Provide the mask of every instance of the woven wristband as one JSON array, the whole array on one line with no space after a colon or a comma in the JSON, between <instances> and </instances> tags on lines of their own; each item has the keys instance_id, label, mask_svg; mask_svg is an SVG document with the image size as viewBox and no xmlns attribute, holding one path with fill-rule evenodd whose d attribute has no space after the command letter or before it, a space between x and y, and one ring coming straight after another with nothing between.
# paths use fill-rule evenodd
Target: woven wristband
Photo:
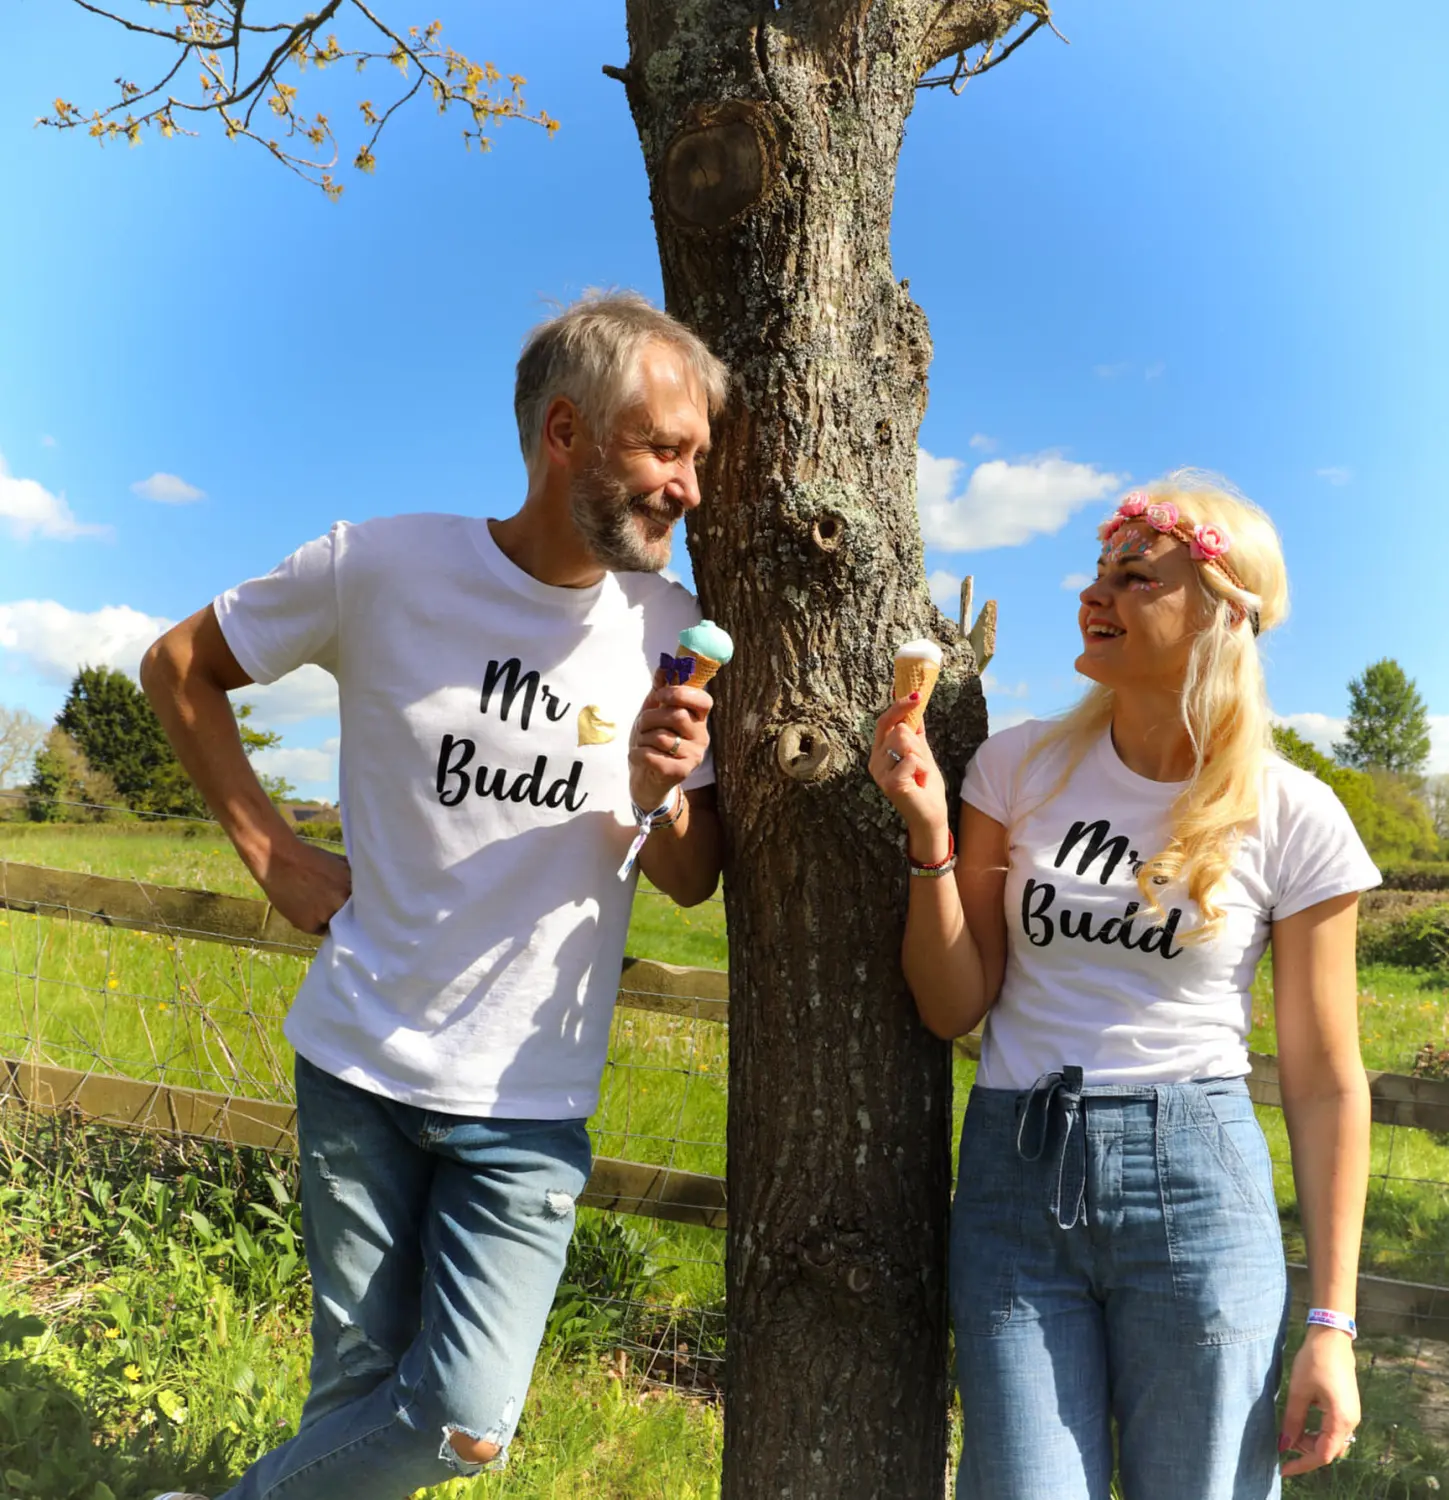
<instances>
[{"instance_id":1,"label":"woven wristband","mask_svg":"<svg viewBox=\"0 0 1449 1500\"><path fill-rule=\"evenodd\" d=\"M1334 1310L1319 1308L1310 1308L1307 1313L1306 1324L1329 1327L1347 1333L1352 1340L1357 1338L1356 1320L1352 1317Z\"/></svg>"},{"instance_id":2,"label":"woven wristband","mask_svg":"<svg viewBox=\"0 0 1449 1500\"><path fill-rule=\"evenodd\" d=\"M637 832L617 875L621 881L627 879L644 844L655 828L668 827L678 820L681 813L684 797L682 785L677 785L668 800L652 811L645 811L636 804L630 803L636 822Z\"/></svg>"}]
</instances>

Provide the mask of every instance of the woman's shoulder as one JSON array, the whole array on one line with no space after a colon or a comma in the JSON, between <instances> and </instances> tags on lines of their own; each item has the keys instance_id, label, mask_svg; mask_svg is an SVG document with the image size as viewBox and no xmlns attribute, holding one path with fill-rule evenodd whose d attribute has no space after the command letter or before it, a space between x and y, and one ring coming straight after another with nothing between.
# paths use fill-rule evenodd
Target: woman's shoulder
<instances>
[{"instance_id":1,"label":"woman's shoulder","mask_svg":"<svg viewBox=\"0 0 1449 1500\"><path fill-rule=\"evenodd\" d=\"M1303 819L1332 821L1347 820L1347 812L1334 788L1311 772L1290 762L1276 751L1270 751L1264 758L1262 785L1262 812L1268 818L1289 824Z\"/></svg>"},{"instance_id":2,"label":"woman's shoulder","mask_svg":"<svg viewBox=\"0 0 1449 1500\"><path fill-rule=\"evenodd\" d=\"M1037 757L1038 750L1060 725L1055 719L1027 719L995 731L977 748L972 764L981 763L982 769L1009 768L1021 765L1030 759L1053 760L1052 747L1048 745L1041 756Z\"/></svg>"}]
</instances>

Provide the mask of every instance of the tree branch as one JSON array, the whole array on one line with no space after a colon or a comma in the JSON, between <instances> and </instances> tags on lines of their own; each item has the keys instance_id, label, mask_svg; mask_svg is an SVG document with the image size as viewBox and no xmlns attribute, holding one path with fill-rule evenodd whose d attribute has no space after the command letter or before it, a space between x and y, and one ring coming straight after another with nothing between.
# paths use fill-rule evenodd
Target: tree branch
<instances>
[{"instance_id":1,"label":"tree branch","mask_svg":"<svg viewBox=\"0 0 1449 1500\"><path fill-rule=\"evenodd\" d=\"M472 117L464 141L488 149L487 130L499 119L520 119L555 132L558 123L542 111L529 112L522 95L523 77L505 76L490 63L477 63L441 41L441 22L396 30L364 0L329 0L300 18L257 24L246 20L247 0L147 0L177 19L171 30L133 19L116 0L109 9L93 0L73 0L82 10L124 31L171 47L177 56L149 89L118 78L120 98L103 108L84 111L62 98L54 100L54 112L36 123L58 129L84 128L103 144L122 137L135 145L149 126L165 136L201 133L178 125L178 117L215 116L228 138L242 137L262 146L277 160L335 198L342 190L330 174L339 154L332 122L320 111L309 119L299 107L299 85L286 81L285 73L350 60L360 74L373 62L394 66L409 83L390 104L380 110L367 98L356 105L369 132L352 161L363 172L375 169L374 146L395 112L414 98L426 82L441 115L460 105ZM373 43L347 47L322 30L340 13L375 32ZM188 58L200 61L200 98L167 93ZM286 129L283 141L265 134L255 114L262 100ZM243 59L250 41L263 37L277 38L259 58Z\"/></svg>"},{"instance_id":2,"label":"tree branch","mask_svg":"<svg viewBox=\"0 0 1449 1500\"><path fill-rule=\"evenodd\" d=\"M951 86L958 93L961 82L996 65L1044 25L1061 37L1052 19L1050 0L934 0L935 14L928 23L922 47L920 72L925 76L934 65L954 57L954 72L922 82L927 87ZM1026 32L1009 43L1001 53L995 51L1012 29L1028 16L1035 18ZM966 56L978 48L984 48L983 56L973 64Z\"/></svg>"}]
</instances>

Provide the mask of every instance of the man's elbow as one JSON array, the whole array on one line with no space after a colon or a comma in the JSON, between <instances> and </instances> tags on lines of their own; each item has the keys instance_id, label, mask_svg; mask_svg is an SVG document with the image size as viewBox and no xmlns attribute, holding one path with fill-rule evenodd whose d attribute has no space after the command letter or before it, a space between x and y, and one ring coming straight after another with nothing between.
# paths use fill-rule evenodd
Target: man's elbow
<instances>
[{"instance_id":1,"label":"man's elbow","mask_svg":"<svg viewBox=\"0 0 1449 1500\"><path fill-rule=\"evenodd\" d=\"M158 697L169 687L173 687L178 678L178 670L171 639L172 632L168 631L152 643L141 658L139 673L140 686L147 697L154 705Z\"/></svg>"}]
</instances>

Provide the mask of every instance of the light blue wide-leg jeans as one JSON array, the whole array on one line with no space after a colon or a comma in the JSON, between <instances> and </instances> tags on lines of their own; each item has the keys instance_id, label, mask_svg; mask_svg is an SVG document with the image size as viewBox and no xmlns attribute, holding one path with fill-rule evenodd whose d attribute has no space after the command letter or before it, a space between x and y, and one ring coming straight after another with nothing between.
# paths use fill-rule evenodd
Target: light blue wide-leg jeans
<instances>
[{"instance_id":1,"label":"light blue wide-leg jeans","mask_svg":"<svg viewBox=\"0 0 1449 1500\"><path fill-rule=\"evenodd\" d=\"M1113 1463L1112 1424L1117 1424L1119 1474L1127 1500L1275 1500L1280 1491L1274 1410L1289 1296L1269 1156L1242 1079L1147 1087L1081 1087L1081 1069L1063 1069L1026 1092L975 1088L963 1126L951 1245L951 1298L964 1426L957 1500L1108 1500Z\"/></svg>"},{"instance_id":2,"label":"light blue wide-leg jeans","mask_svg":"<svg viewBox=\"0 0 1449 1500\"><path fill-rule=\"evenodd\" d=\"M518 1419L573 1228L575 1200L587 1180L592 1158L584 1122L460 1117L421 1110L348 1085L298 1057L296 1074L304 1233L313 1290L311 1389L296 1436L254 1463L221 1500L388 1500L481 1468L462 1460L449 1440L454 1433L498 1446L502 1460Z\"/></svg>"}]
</instances>

